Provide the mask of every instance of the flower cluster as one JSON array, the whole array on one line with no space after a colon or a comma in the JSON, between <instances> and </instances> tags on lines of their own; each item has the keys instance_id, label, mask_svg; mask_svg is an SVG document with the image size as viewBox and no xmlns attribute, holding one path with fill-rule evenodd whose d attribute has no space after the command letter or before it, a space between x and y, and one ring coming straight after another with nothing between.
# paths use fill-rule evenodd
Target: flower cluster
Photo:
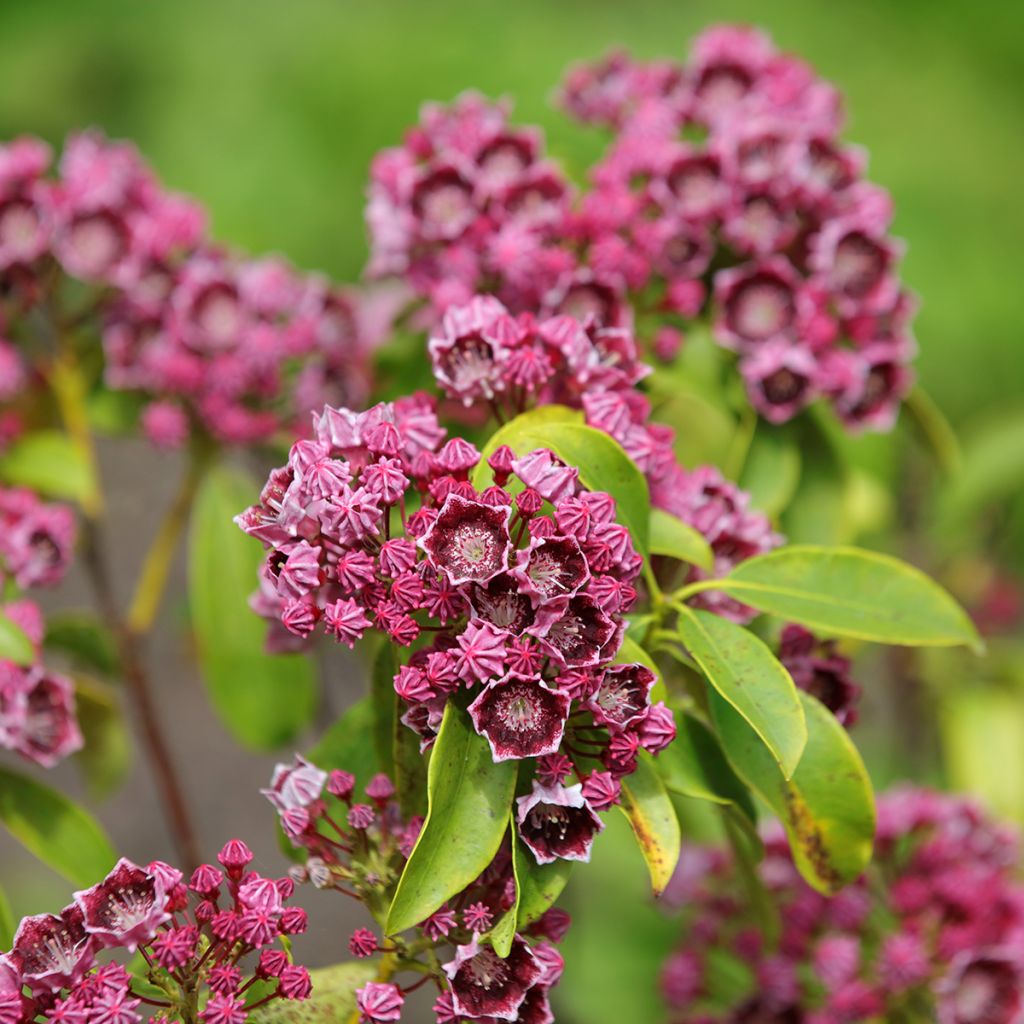
<instances>
[{"instance_id":1,"label":"flower cluster","mask_svg":"<svg viewBox=\"0 0 1024 1024\"><path fill-rule=\"evenodd\" d=\"M103 882L75 894L74 902L60 912L22 919L9 952L0 956L0 1019L6 1024L101 1022L139 1024L144 1020L197 1019L205 1024L244 1024L250 1010L273 1000L303 1000L311 993L307 969L292 963L287 938L306 930L306 914L301 908L287 905L295 886L289 878L269 879L246 869L253 856L243 842L233 839L219 852L219 867L204 863L185 884L181 871L159 861L142 868L122 858ZM134 977L116 963L98 964L97 957L102 951L140 952L148 968L145 978ZM246 969L246 958L256 954L259 960Z\"/></svg>"},{"instance_id":2,"label":"flower cluster","mask_svg":"<svg viewBox=\"0 0 1024 1024\"><path fill-rule=\"evenodd\" d=\"M750 402L768 421L785 422L813 400L824 397L850 428L889 429L911 382L913 302L897 280L900 246L887 235L893 207L885 191L863 179L863 155L839 139L842 123L838 93L800 61L779 53L767 37L750 29L721 27L699 37L688 64L635 62L622 53L571 71L562 90L563 105L579 119L614 129L614 142L592 171L589 190L575 197L561 172L543 156L538 131L510 126L507 105L465 94L449 106L428 105L401 147L381 152L373 167L367 216L372 242L371 274L401 278L439 314L480 294L493 294L514 312L569 313L603 328L631 326L635 313L656 330L654 351L671 359L694 320L710 320L718 344L737 353ZM544 373L531 365L518 374Z\"/></svg>"},{"instance_id":3,"label":"flower cluster","mask_svg":"<svg viewBox=\"0 0 1024 1024\"><path fill-rule=\"evenodd\" d=\"M395 689L409 707L402 720L431 744L449 699L468 691L470 716L478 732L487 738L495 760L539 758L533 792L519 801L520 833L539 861L586 858L600 819L594 814L619 800L619 778L634 771L639 751L659 752L676 734L672 715L664 705L650 703L655 674L641 664L612 665L625 629L624 615L638 596L634 584L642 563L626 528L616 523L613 498L581 487L577 472L543 449L517 455L500 446L485 463L493 484L479 491L468 478L482 457L472 445L458 437L441 444L443 433L427 400L409 399L358 414L327 408L317 422L317 438L294 445L287 466L273 472L259 503L237 518L240 526L268 546L258 604L301 638L318 625L349 646L374 627L399 646L412 646L423 633L434 634L431 644L418 646L395 676ZM409 514L414 497L421 507ZM574 773L578 783L562 785Z\"/></svg>"},{"instance_id":4,"label":"flower cluster","mask_svg":"<svg viewBox=\"0 0 1024 1024\"><path fill-rule=\"evenodd\" d=\"M291 426L326 400L362 400L367 388L369 342L355 298L316 276L300 275L279 259L248 261L229 256L207 239L204 213L193 201L164 190L133 147L89 133L68 138L54 179L47 176L52 156L44 142L24 137L0 148L0 400L16 394L27 373L26 359L44 365L46 353L32 352L42 337L62 346L86 325L95 324L102 333L108 387L141 391L150 402L142 414L142 428L156 444L169 447L182 444L195 424L225 442L248 443L264 438L280 426Z\"/></svg>"},{"instance_id":5,"label":"flower cluster","mask_svg":"<svg viewBox=\"0 0 1024 1024\"><path fill-rule=\"evenodd\" d=\"M390 980L370 981L357 992L357 1003L363 1024L384 1024L400 1019L406 995L431 980L439 992L434 1008L438 1023L508 1021L523 1024L552 1024L548 993L562 973L562 958L551 943L561 940L569 924L568 914L550 908L522 934L515 935L508 956L500 957L484 938L515 902L515 884L510 853L505 847L479 878L432 914L418 927L415 940L393 935L386 942L365 926L357 929L350 938L349 951L359 959L385 952L395 967L388 977L414 972L419 979L404 986ZM294 880L345 894L365 904L378 918L382 917L424 822L418 817L403 818L391 778L380 773L367 782L362 803L357 798L355 776L343 770L324 771L297 755L292 764L278 764L266 795L278 812L283 830L295 846L306 851L306 862L292 870Z\"/></svg>"},{"instance_id":6,"label":"flower cluster","mask_svg":"<svg viewBox=\"0 0 1024 1024\"><path fill-rule=\"evenodd\" d=\"M936 1020L943 1024L1015 1024L1024 1010L1024 887L1013 876L1020 859L1015 835L989 821L967 800L908 787L890 792L880 801L876 857L866 876L830 900L810 889L798 876L780 831L768 835L760 876L779 907L782 934L774 948L732 891L733 870L729 857L717 851L694 851L689 859L700 862L681 869L670 891L672 900L687 907L690 925L684 945L664 964L662 990L676 1020L705 1024L765 1020L812 1024L851 1024L876 1020ZM720 950L732 967L714 966L709 949Z\"/></svg>"},{"instance_id":7,"label":"flower cluster","mask_svg":"<svg viewBox=\"0 0 1024 1024\"><path fill-rule=\"evenodd\" d=\"M520 308L537 308L555 281L571 270L573 262L560 235L573 193L561 171L544 157L540 132L509 126L507 104L489 102L475 94L465 94L449 107L433 104L425 105L418 126L409 132L402 146L381 152L373 162L366 215L371 235L372 250L369 271L373 276L396 276L405 279L420 294L427 295L438 310L467 301L474 293L491 290L492 281L502 299Z\"/></svg>"},{"instance_id":8,"label":"flower cluster","mask_svg":"<svg viewBox=\"0 0 1024 1024\"><path fill-rule=\"evenodd\" d=\"M850 675L851 660L838 652L836 641L819 639L812 633L796 623L783 627L778 648L778 658L790 673L796 685L816 698L830 710L840 723L848 728L856 723L858 716L857 704L861 691Z\"/></svg>"},{"instance_id":9,"label":"flower cluster","mask_svg":"<svg viewBox=\"0 0 1024 1024\"><path fill-rule=\"evenodd\" d=\"M911 381L907 365L915 350L909 327L914 305L896 277L901 248L887 234L893 211L889 195L864 178L864 154L840 141L842 121L838 92L801 61L779 52L768 37L752 29L724 26L709 30L695 41L688 63L637 63L621 53L571 71L563 87L563 105L580 119L612 128L616 134L609 152L593 171L593 190L585 196L575 224L594 273L619 277L628 290L654 297L659 309L687 321L703 313L712 320L716 341L737 353L750 402L771 422L784 422L815 398L825 397L848 426L888 430Z\"/></svg>"},{"instance_id":10,"label":"flower cluster","mask_svg":"<svg viewBox=\"0 0 1024 1024\"><path fill-rule=\"evenodd\" d=\"M566 314L539 319L528 311L515 316L494 296L478 296L466 305L449 308L428 344L435 380L446 395L468 406L486 406L504 420L535 406L555 403L583 410L587 424L616 439L648 479L652 504L668 511L702 533L713 550L716 576L726 575L739 561L770 550L782 542L765 516L749 508L749 497L710 465L688 471L679 464L673 449L674 430L650 421L651 403L635 386L651 371L638 357L632 331L625 327L600 327L591 315L582 320ZM741 622L749 620L754 611L719 591L700 593L695 603ZM705 574L695 567L690 579L702 579Z\"/></svg>"},{"instance_id":11,"label":"flower cluster","mask_svg":"<svg viewBox=\"0 0 1024 1024\"><path fill-rule=\"evenodd\" d=\"M74 687L71 680L42 666L41 650L45 627L40 607L28 598L16 598L0 606L0 612L26 635L33 649L32 663L25 665L0 659L0 748L12 749L27 759L48 769L81 747L83 740L75 715ZM36 586L52 586L61 581L70 562L75 534L74 514L69 506L44 502L26 488L0 488L0 576L6 589L21 590Z\"/></svg>"}]
</instances>

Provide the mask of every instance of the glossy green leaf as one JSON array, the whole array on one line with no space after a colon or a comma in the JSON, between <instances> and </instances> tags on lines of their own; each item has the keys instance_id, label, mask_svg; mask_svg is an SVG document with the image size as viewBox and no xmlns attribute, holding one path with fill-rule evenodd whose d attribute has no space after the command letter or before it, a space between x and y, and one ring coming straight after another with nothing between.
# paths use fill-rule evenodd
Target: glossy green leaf
<instances>
[{"instance_id":1,"label":"glossy green leaf","mask_svg":"<svg viewBox=\"0 0 1024 1024\"><path fill-rule=\"evenodd\" d=\"M99 799L108 796L124 782L132 765L132 746L117 693L110 684L77 674L74 678L77 716L85 743L75 756L82 768L91 793Z\"/></svg>"},{"instance_id":2,"label":"glossy green leaf","mask_svg":"<svg viewBox=\"0 0 1024 1024\"><path fill-rule=\"evenodd\" d=\"M365 697L350 706L322 735L319 741L307 754L308 759L321 768L328 771L338 769L350 772L364 785L375 774L382 771L374 738L374 710L369 697Z\"/></svg>"},{"instance_id":3,"label":"glossy green leaf","mask_svg":"<svg viewBox=\"0 0 1024 1024\"><path fill-rule=\"evenodd\" d=\"M6 892L0 886L0 949L10 949L16 928L16 924Z\"/></svg>"},{"instance_id":4,"label":"glossy green leaf","mask_svg":"<svg viewBox=\"0 0 1024 1024\"><path fill-rule=\"evenodd\" d=\"M792 775L801 757L807 738L807 729L801 704L790 674L761 639L748 630L718 615L681 607L678 624L679 635L714 689L739 712L760 738L787 778Z\"/></svg>"},{"instance_id":5,"label":"glossy green leaf","mask_svg":"<svg viewBox=\"0 0 1024 1024\"><path fill-rule=\"evenodd\" d=\"M572 423L583 424L584 412L560 405L553 404L540 406L519 415L495 431L481 449L481 460L472 472L471 481L478 490L483 490L493 482L493 475L486 460L500 447L507 446L519 455L537 447L536 436L550 425L556 423Z\"/></svg>"},{"instance_id":6,"label":"glossy green leaf","mask_svg":"<svg viewBox=\"0 0 1024 1024\"><path fill-rule=\"evenodd\" d=\"M567 884L574 862L560 859L542 866L517 837L513 849L513 870L516 883L516 895L514 904L498 921L486 937L500 957L506 957L510 949L515 933L524 929L543 915L555 902Z\"/></svg>"},{"instance_id":7,"label":"glossy green leaf","mask_svg":"<svg viewBox=\"0 0 1024 1024\"><path fill-rule=\"evenodd\" d=\"M738 777L727 760L715 735L703 722L689 712L676 710L677 735L675 740L656 757L655 764L667 788L673 793L726 806L735 806L752 824L757 820L756 809L747 786Z\"/></svg>"},{"instance_id":8,"label":"glossy green leaf","mask_svg":"<svg viewBox=\"0 0 1024 1024\"><path fill-rule=\"evenodd\" d=\"M715 692L709 694L712 718L722 746L736 771L767 803L786 828L796 865L809 884L828 895L860 876L870 859L875 825L875 809L871 783L862 760L845 730L822 704L806 693L800 693L808 728L808 739L802 758L792 779L787 781L757 735L731 706Z\"/></svg>"},{"instance_id":9,"label":"glossy green leaf","mask_svg":"<svg viewBox=\"0 0 1024 1024\"><path fill-rule=\"evenodd\" d=\"M649 549L650 555L662 555L695 565L709 571L713 568L713 554L707 541L697 530L660 508L652 508L650 518Z\"/></svg>"},{"instance_id":10,"label":"glossy green leaf","mask_svg":"<svg viewBox=\"0 0 1024 1024\"><path fill-rule=\"evenodd\" d=\"M506 831L517 778L516 761L494 762L486 739L476 733L466 712L449 702L431 756L428 772L428 815L411 856L407 862L388 915L386 931L390 936L418 924L479 876L496 854Z\"/></svg>"},{"instance_id":11,"label":"glossy green leaf","mask_svg":"<svg viewBox=\"0 0 1024 1024\"><path fill-rule=\"evenodd\" d=\"M77 668L116 679L120 674L120 664L115 642L109 628L94 615L87 612L73 611L57 613L47 618L44 645L47 650L61 653Z\"/></svg>"},{"instance_id":12,"label":"glossy green leaf","mask_svg":"<svg viewBox=\"0 0 1024 1024\"><path fill-rule=\"evenodd\" d=\"M620 808L629 821L648 869L654 894L659 897L669 882L678 862L681 846L680 826L672 801L649 755L641 751L635 772L622 780L622 801Z\"/></svg>"},{"instance_id":13,"label":"glossy green leaf","mask_svg":"<svg viewBox=\"0 0 1024 1024\"><path fill-rule=\"evenodd\" d=\"M0 766L0 820L10 833L41 861L74 884L85 887L102 879L116 862L116 853L100 825L89 813L60 793L29 777Z\"/></svg>"},{"instance_id":14,"label":"glossy green leaf","mask_svg":"<svg viewBox=\"0 0 1024 1024\"><path fill-rule=\"evenodd\" d=\"M22 629L12 619L0 611L0 660L6 660L21 665L31 664L35 659L35 652L31 641Z\"/></svg>"},{"instance_id":15,"label":"glossy green leaf","mask_svg":"<svg viewBox=\"0 0 1024 1024\"><path fill-rule=\"evenodd\" d=\"M248 607L248 598L256 585L262 545L243 534L231 520L257 496L260 488L246 473L224 466L214 466L204 477L196 500L190 534L189 567L189 595L200 666L215 709L232 734L244 745L256 749L273 749L291 741L310 722L316 706L316 684L312 665L304 655L269 655L264 650L266 626Z\"/></svg>"},{"instance_id":16,"label":"glossy green leaf","mask_svg":"<svg viewBox=\"0 0 1024 1024\"><path fill-rule=\"evenodd\" d=\"M44 430L27 434L11 445L0 457L0 479L6 483L28 487L47 497L78 501L87 500L95 493L90 468L67 435L59 431Z\"/></svg>"},{"instance_id":17,"label":"glossy green leaf","mask_svg":"<svg viewBox=\"0 0 1024 1024\"><path fill-rule=\"evenodd\" d=\"M310 997L302 1001L276 999L250 1013L248 1017L249 1024L344 1024L356 1010L356 991L377 976L378 965L372 960L338 964L309 971L312 990Z\"/></svg>"},{"instance_id":18,"label":"glossy green leaf","mask_svg":"<svg viewBox=\"0 0 1024 1024\"><path fill-rule=\"evenodd\" d=\"M801 472L801 454L795 438L778 428L770 429L761 424L755 434L747 455L740 481L742 487L750 496L751 506L774 519L790 504L799 485Z\"/></svg>"},{"instance_id":19,"label":"glossy green leaf","mask_svg":"<svg viewBox=\"0 0 1024 1024\"><path fill-rule=\"evenodd\" d=\"M559 406L547 406L526 413L502 427L488 442L484 450L488 454L501 444L508 444L519 456L537 448L550 448L565 464L578 468L580 481L588 488L608 492L616 500L617 520L629 529L637 550L646 555L648 547L650 505L646 479L619 444L606 434L579 422L580 414ZM472 480L476 487L486 486L493 477L483 459L475 469Z\"/></svg>"},{"instance_id":20,"label":"glossy green leaf","mask_svg":"<svg viewBox=\"0 0 1024 1024\"><path fill-rule=\"evenodd\" d=\"M950 646L962 644L976 648L981 644L971 619L944 589L915 567L889 556L854 548L834 548L793 545L743 561L721 583L720 588L756 608L824 632L884 643L913 646Z\"/></svg>"}]
</instances>

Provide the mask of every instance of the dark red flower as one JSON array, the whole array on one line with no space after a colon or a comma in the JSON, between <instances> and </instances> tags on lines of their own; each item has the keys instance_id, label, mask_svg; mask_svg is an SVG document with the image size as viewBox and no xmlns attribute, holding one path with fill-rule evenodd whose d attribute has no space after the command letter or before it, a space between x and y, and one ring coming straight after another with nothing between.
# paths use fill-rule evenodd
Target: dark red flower
<instances>
[{"instance_id":1,"label":"dark red flower","mask_svg":"<svg viewBox=\"0 0 1024 1024\"><path fill-rule=\"evenodd\" d=\"M495 762L532 757L555 753L561 741L571 702L569 696L559 691L550 689L539 682L513 678L495 682L485 688L468 708L477 731L488 739Z\"/></svg>"},{"instance_id":2,"label":"dark red flower","mask_svg":"<svg viewBox=\"0 0 1024 1024\"><path fill-rule=\"evenodd\" d=\"M640 664L610 666L603 674L597 689L586 702L586 706L593 712L596 721L615 729L623 729L642 718L650 706L650 692L656 680L655 674L648 668Z\"/></svg>"},{"instance_id":3,"label":"dark red flower","mask_svg":"<svg viewBox=\"0 0 1024 1024\"><path fill-rule=\"evenodd\" d=\"M507 568L512 545L508 527L511 510L508 506L495 507L451 493L438 514L419 542L434 567L446 575L453 584L472 582L484 583Z\"/></svg>"},{"instance_id":4,"label":"dark red flower","mask_svg":"<svg viewBox=\"0 0 1024 1024\"><path fill-rule=\"evenodd\" d=\"M47 914L23 918L14 937L12 951L21 966L21 979L34 993L55 992L80 980L93 963L95 943L84 927L82 911L76 904L63 909L59 917Z\"/></svg>"},{"instance_id":5,"label":"dark red flower","mask_svg":"<svg viewBox=\"0 0 1024 1024\"><path fill-rule=\"evenodd\" d=\"M171 917L167 908L168 898L160 875L148 872L122 857L104 881L87 890L75 893L75 902L82 909L85 929L103 945L133 950L139 945L152 939L160 926Z\"/></svg>"},{"instance_id":6,"label":"dark red flower","mask_svg":"<svg viewBox=\"0 0 1024 1024\"><path fill-rule=\"evenodd\" d=\"M585 594L579 594L569 600L561 617L554 622L540 642L555 659L569 667L586 667L600 662L605 647L616 633L615 623L597 604L594 600Z\"/></svg>"},{"instance_id":7,"label":"dark red flower","mask_svg":"<svg viewBox=\"0 0 1024 1024\"><path fill-rule=\"evenodd\" d=\"M467 945L457 947L455 959L442 966L450 981L454 1013L473 1019L492 1017L508 1021L515 1021L529 991L537 982L541 974L541 969L532 951L525 941L516 936L508 956L502 960L490 947L480 945L476 939Z\"/></svg>"},{"instance_id":8,"label":"dark red flower","mask_svg":"<svg viewBox=\"0 0 1024 1024\"><path fill-rule=\"evenodd\" d=\"M560 786L545 787L534 781L532 793L517 799L517 817L520 837L530 849L539 864L551 863L557 859L589 861L594 836L603 829L604 824L584 798L580 784L568 787Z\"/></svg>"},{"instance_id":9,"label":"dark red flower","mask_svg":"<svg viewBox=\"0 0 1024 1024\"><path fill-rule=\"evenodd\" d=\"M572 597L590 578L587 560L574 537L556 536L535 538L530 545L519 553L513 574L522 585L524 591L542 602L561 597Z\"/></svg>"}]
</instances>

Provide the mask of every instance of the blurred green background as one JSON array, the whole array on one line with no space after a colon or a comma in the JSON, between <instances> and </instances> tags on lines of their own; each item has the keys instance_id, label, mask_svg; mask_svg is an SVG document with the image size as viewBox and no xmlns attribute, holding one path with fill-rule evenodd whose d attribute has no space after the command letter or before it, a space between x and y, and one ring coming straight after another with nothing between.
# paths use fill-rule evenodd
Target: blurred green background
<instances>
[{"instance_id":1,"label":"blurred green background","mask_svg":"<svg viewBox=\"0 0 1024 1024\"><path fill-rule=\"evenodd\" d=\"M302 268L325 270L339 280L354 280L366 257L362 204L368 164L376 150L396 142L426 99L448 100L466 87L515 98L517 120L543 124L552 150L578 177L604 144L599 134L570 123L551 106L551 94L567 64L622 45L643 56L682 56L695 32L718 20L757 23L839 85L847 97L848 137L871 151L871 176L893 192L898 213L895 232L910 242L904 277L924 302L917 324L923 385L964 432L1009 406L1018 409L1016 441L998 440L974 468L973 500L958 522L968 521L1024 462L1024 360L1021 356L1020 244L1024 234L1024 75L1021 71L1024 5L1017 0L866 0L838 5L812 0L631 0L551 0L357 3L346 0L2 0L0 15L0 138L30 131L58 144L67 131L91 125L134 141L168 184L205 202L218 239L254 252L281 252ZM643 872L635 853L621 835L600 846L588 888L569 889L577 922L567 950L576 980L563 986L569 1012L559 1019L646 1021L658 1016L653 974L675 931L646 904ZM1019 757L1024 727L1018 683L992 697L1009 703L968 713L960 702L945 709L960 731L950 749L956 778L981 791L1003 773L1013 792L988 795L1005 810L1024 807L1019 772L999 770ZM930 676L980 682L1005 670L992 658L982 672L975 661L942 661ZM872 769L884 779L891 771L875 756ZM996 742L993 721L1004 722L1005 742Z\"/></svg>"},{"instance_id":2,"label":"blurred green background","mask_svg":"<svg viewBox=\"0 0 1024 1024\"><path fill-rule=\"evenodd\" d=\"M578 172L602 144L597 134L570 124L549 103L565 65L621 44L642 55L682 55L692 34L716 20L750 21L770 30L782 47L801 54L842 88L848 100L850 138L870 148L872 176L894 192L898 213L896 231L911 243L904 276L925 302L918 324L923 382L956 421L1024 391L1024 362L1018 354L1020 241L1024 233L1020 183L1024 175L1024 114L1020 68L1024 4L1010 0L975 4L960 0L866 0L840 5L811 0L657 0L521 0L514 4L477 0L450 2L314 0L176 0L159 4L123 0L4 0L0 8L0 135L34 131L56 142L70 129L90 124L135 140L169 184L194 194L208 205L218 237L253 251L281 251L301 266L352 279L363 264L362 194L369 160L378 148L396 142L425 99L447 99L468 87L515 97L518 119L544 124L552 150Z\"/></svg>"}]
</instances>

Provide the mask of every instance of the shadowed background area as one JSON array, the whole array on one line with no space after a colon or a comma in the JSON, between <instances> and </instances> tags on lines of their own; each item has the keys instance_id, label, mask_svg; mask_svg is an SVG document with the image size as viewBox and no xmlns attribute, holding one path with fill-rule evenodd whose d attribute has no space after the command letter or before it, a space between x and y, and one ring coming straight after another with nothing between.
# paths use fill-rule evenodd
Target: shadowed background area
<instances>
[{"instance_id":1,"label":"shadowed background area","mask_svg":"<svg viewBox=\"0 0 1024 1024\"><path fill-rule=\"evenodd\" d=\"M904 278L924 301L917 323L922 383L959 427L1024 394L1018 266L1024 214L1018 191L1024 172L1024 128L1019 45L1024 35L1024 4L867 0L860 3L634 0L523 0L513 5L482 0L427 4L406 0L361 4L332 0L178 0L160 5L122 0L6 0L0 8L0 138L34 132L57 146L68 131L89 126L133 140L167 185L196 196L210 211L215 238L253 253L279 252L304 269L322 269L340 281L356 279L367 254L361 209L369 161L379 148L396 143L425 99L447 100L466 88L515 98L515 120L543 124L551 150L577 177L605 143L600 134L569 122L551 104L552 91L569 63L622 45L642 56L682 56L693 34L717 20L756 22L838 84L847 98L848 137L871 151L871 177L892 191L897 209L895 233L909 241ZM171 717L208 853L236 832L252 839L261 871L283 868L270 828L271 812L259 795L275 758L239 750L214 720L184 644L184 587L179 572L151 652L163 713ZM105 469L122 567L137 564L180 472L175 459L152 457L141 443L105 450ZM168 844L145 769L140 765L124 790L97 810L125 854L142 860L166 854ZM0 859L17 914L58 907L68 888L0 836ZM631 885L622 907L643 887L642 868L632 851L615 861L612 848L594 874L615 891L628 870ZM326 689L335 715L361 686L358 670L343 660L332 667ZM342 959L345 932L327 915L313 923L323 942L316 960ZM580 923L580 971L598 970L600 932ZM642 1021L647 994L630 993L624 1011ZM71 584L58 598L61 606L83 601L86 591ZM70 770L56 780L72 788Z\"/></svg>"}]
</instances>

